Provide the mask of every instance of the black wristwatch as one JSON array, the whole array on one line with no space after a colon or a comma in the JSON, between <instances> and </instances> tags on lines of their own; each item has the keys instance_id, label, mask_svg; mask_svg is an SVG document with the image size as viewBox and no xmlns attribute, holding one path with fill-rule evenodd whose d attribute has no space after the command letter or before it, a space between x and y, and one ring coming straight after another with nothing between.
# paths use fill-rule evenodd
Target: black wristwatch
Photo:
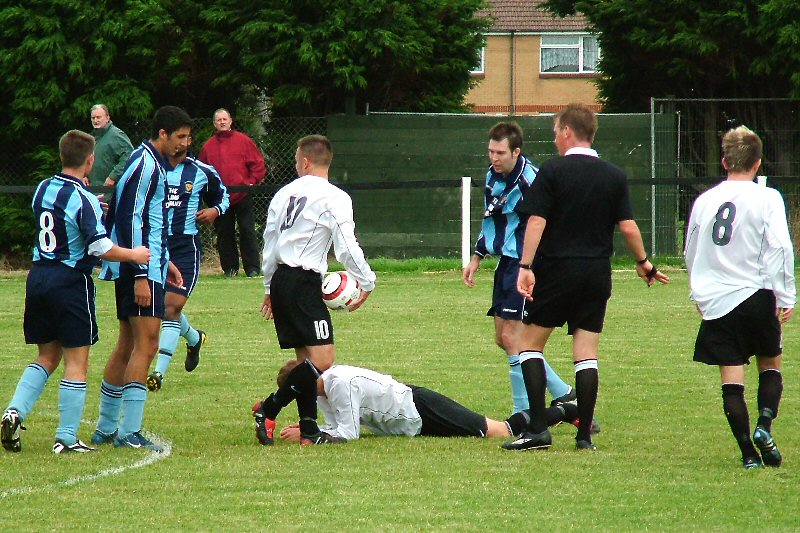
<instances>
[{"instance_id":1,"label":"black wristwatch","mask_svg":"<svg viewBox=\"0 0 800 533\"><path fill-rule=\"evenodd\" d=\"M520 269L531 270L532 267L531 264L528 264L520 263L519 266Z\"/></svg>"}]
</instances>

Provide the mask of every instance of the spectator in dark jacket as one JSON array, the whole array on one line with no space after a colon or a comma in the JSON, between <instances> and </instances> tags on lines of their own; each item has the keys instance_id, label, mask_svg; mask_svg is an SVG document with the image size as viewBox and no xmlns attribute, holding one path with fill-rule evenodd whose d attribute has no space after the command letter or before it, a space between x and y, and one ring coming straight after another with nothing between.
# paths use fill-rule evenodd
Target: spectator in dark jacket
<instances>
[{"instance_id":1,"label":"spectator in dark jacket","mask_svg":"<svg viewBox=\"0 0 800 533\"><path fill-rule=\"evenodd\" d=\"M88 177L91 185L96 186L113 186L119 178L133 149L130 139L123 131L111 122L109 111L105 104L95 104L90 111L90 116L93 127L92 135L95 139L95 163Z\"/></svg>"}]
</instances>

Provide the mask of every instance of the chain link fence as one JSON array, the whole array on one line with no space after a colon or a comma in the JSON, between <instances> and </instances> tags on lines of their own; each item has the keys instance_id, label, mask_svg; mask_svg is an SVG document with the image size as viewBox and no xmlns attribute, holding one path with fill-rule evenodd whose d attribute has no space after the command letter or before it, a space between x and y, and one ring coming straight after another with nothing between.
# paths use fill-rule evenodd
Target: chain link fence
<instances>
[{"instance_id":1,"label":"chain link fence","mask_svg":"<svg viewBox=\"0 0 800 533\"><path fill-rule=\"evenodd\" d=\"M262 185L256 187L232 189L250 191L254 198L256 230L260 238L269 202L275 190L295 177L295 152L298 139L309 134L326 134L327 119L323 117L291 117L272 119L259 124L251 131L246 132L256 142L265 158L267 174ZM0 195L6 197L0 208L0 218L14 217L15 224L23 233L25 227L33 228L29 207L36 184L60 168L56 137L47 141L41 140L35 141L33 136L14 149L18 153L38 153L36 158L7 157L0 160ZM191 151L197 153L213 132L213 122L211 118L195 118L193 122L193 145ZM218 260L216 250L214 229L210 226L200 226L200 232L204 247L206 263L215 264ZM149 124L145 121L132 124L116 124L126 132L135 148L149 135ZM0 257L11 251L26 255L26 251L17 250L0 236ZM93 192L110 192L111 189L92 187ZM23 242L32 242L32 235L30 239L22 238Z\"/></svg>"},{"instance_id":2,"label":"chain link fence","mask_svg":"<svg viewBox=\"0 0 800 533\"><path fill-rule=\"evenodd\" d=\"M255 199L257 234L261 236L269 202L276 189L294 179L296 140L307 134L325 134L333 139L335 153L332 180L352 195L360 239L369 256L385 255L391 257L458 256L460 249L460 177L472 176L471 228L475 237L483 212L481 191L486 170L486 133L492 124L504 120L518 120L525 130L524 152L539 164L554 154L551 117L412 115L369 116L276 118L247 129L264 154L268 172L263 185L247 189ZM762 173L768 177L768 182L785 196L796 249L800 248L800 155L796 148L800 139L800 109L798 100L710 100L654 99L650 115L601 115L597 143L601 156L624 168L629 177L635 214L652 255L681 256L685 224L695 197L722 179L720 137L729 129L743 123L758 133L765 143ZM43 132L34 132L15 146L0 147L5 156L0 161L0 259L9 252L8 242L26 243L11 251L28 258L33 228L29 207L35 184L59 168L55 133L47 142ZM210 118L196 119L194 128L197 151L214 130ZM201 233L209 267L216 261L214 229L204 226ZM147 134L146 124L120 124L136 146Z\"/></svg>"},{"instance_id":3,"label":"chain link fence","mask_svg":"<svg viewBox=\"0 0 800 533\"><path fill-rule=\"evenodd\" d=\"M651 107L652 179L653 242L651 252L655 255L681 255L685 236L684 229L693 203L697 196L724 178L721 163L721 138L729 130L743 124L761 136L764 147L760 174L767 176L767 184L781 191L786 202L795 249L800 246L800 152L797 147L800 140L800 100L788 99L653 99Z\"/></svg>"}]
</instances>

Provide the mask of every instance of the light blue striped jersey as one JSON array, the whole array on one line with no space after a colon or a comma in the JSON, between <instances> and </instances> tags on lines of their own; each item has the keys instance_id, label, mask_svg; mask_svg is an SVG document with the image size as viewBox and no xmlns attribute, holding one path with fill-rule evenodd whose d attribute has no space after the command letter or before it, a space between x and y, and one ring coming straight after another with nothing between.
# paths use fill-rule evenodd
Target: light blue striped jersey
<instances>
[{"instance_id":1,"label":"light blue striped jersey","mask_svg":"<svg viewBox=\"0 0 800 533\"><path fill-rule=\"evenodd\" d=\"M497 206L490 216L485 216L482 222L482 227L475 249L475 254L481 257L486 255L505 256L518 259L522 250L527 217L519 215L515 210L523 195L533 182L538 171L537 167L521 153L513 170L506 176L496 172L490 166L486 176L486 183L484 193L485 205L488 209L494 199Z\"/></svg>"},{"instance_id":2,"label":"light blue striped jersey","mask_svg":"<svg viewBox=\"0 0 800 533\"><path fill-rule=\"evenodd\" d=\"M163 285L166 280L168 262L167 233L167 216L165 204L166 186L166 164L162 156L149 141L145 140L131 155L122 174L116 184L114 197L110 203L106 223L109 235L112 241L122 247L131 248L142 245L149 248L152 257L147 265L141 265L103 261L100 279L111 280L124 276L146 277Z\"/></svg>"},{"instance_id":3,"label":"light blue striped jersey","mask_svg":"<svg viewBox=\"0 0 800 533\"><path fill-rule=\"evenodd\" d=\"M195 235L199 232L196 223L196 214L200 207L201 200L209 207L217 209L220 215L225 213L229 206L229 195L219 175L213 166L205 164L191 156L187 156L185 160L167 172L167 195L166 206L168 210L168 231L170 236L177 235Z\"/></svg>"},{"instance_id":4,"label":"light blue striped jersey","mask_svg":"<svg viewBox=\"0 0 800 533\"><path fill-rule=\"evenodd\" d=\"M57 173L52 177L42 181L37 188L32 201L32 207L37 227L37 235L33 252L33 263L60 262L67 266L88 274L99 263L99 259L89 254L88 249L91 244L107 236L102 219L103 215L98 199L85 189L83 182L77 178L63 173Z\"/></svg>"}]
</instances>

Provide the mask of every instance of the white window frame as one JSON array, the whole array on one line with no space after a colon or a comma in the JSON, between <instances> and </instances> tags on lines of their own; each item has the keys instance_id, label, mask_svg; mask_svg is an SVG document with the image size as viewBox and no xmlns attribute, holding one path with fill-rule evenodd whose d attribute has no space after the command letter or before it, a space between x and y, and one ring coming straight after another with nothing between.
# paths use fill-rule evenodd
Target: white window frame
<instances>
[{"instance_id":1,"label":"white window frame","mask_svg":"<svg viewBox=\"0 0 800 533\"><path fill-rule=\"evenodd\" d=\"M591 38L597 39L597 36L586 32L555 32L553 33L541 34L540 38L539 73L545 75L564 75L587 74L596 74L598 70L586 70L584 63L584 38ZM543 71L543 54L546 49L577 49L578 53L578 71ZM545 44L544 42L546 37L578 37L577 44ZM602 54L598 42L598 63Z\"/></svg>"},{"instance_id":2,"label":"white window frame","mask_svg":"<svg viewBox=\"0 0 800 533\"><path fill-rule=\"evenodd\" d=\"M475 75L480 75L485 74L485 53L486 47L482 46L480 50L480 60L479 65L477 65L475 69L470 70L470 74Z\"/></svg>"}]
</instances>

